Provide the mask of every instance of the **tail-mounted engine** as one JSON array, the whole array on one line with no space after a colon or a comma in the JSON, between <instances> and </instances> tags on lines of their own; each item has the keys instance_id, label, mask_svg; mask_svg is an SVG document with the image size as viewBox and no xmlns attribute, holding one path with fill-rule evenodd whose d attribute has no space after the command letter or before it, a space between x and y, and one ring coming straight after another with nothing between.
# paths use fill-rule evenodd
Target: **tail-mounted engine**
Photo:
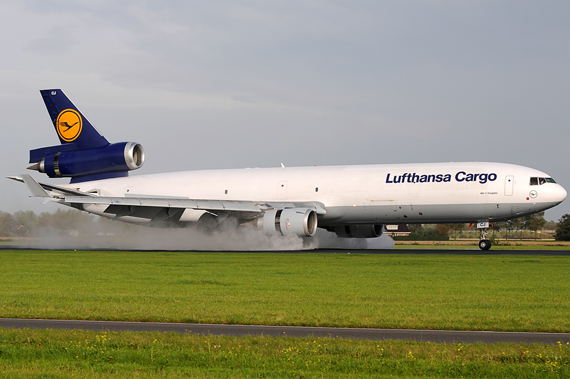
<instances>
[{"instance_id":1,"label":"tail-mounted engine","mask_svg":"<svg viewBox=\"0 0 570 379\"><path fill-rule=\"evenodd\" d=\"M262 228L266 234L271 235L279 234L284 235L292 235L312 237L316 234L318 220L315 210L306 208L289 208L287 209L276 209L265 212L264 216L258 219L258 226Z\"/></svg>"},{"instance_id":2,"label":"tail-mounted engine","mask_svg":"<svg viewBox=\"0 0 570 379\"><path fill-rule=\"evenodd\" d=\"M30 151L30 163L36 163L28 168L40 172L45 173L50 177L70 177L75 178L95 175L100 174L123 173L140 168L143 165L145 156L143 147L139 144L134 142L124 142L111 144L101 147L86 149L73 149L74 145L72 144L42 148ZM120 176L122 175L110 175L107 177Z\"/></svg>"}]
</instances>

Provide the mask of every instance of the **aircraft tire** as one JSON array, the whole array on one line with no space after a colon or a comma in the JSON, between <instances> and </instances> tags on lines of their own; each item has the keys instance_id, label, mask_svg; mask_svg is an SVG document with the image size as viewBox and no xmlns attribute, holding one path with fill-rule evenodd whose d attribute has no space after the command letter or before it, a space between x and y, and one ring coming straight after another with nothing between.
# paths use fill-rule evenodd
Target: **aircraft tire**
<instances>
[{"instance_id":1,"label":"aircraft tire","mask_svg":"<svg viewBox=\"0 0 570 379\"><path fill-rule=\"evenodd\" d=\"M479 241L479 248L482 250L489 250L491 247L491 241L486 239L484 239Z\"/></svg>"}]
</instances>

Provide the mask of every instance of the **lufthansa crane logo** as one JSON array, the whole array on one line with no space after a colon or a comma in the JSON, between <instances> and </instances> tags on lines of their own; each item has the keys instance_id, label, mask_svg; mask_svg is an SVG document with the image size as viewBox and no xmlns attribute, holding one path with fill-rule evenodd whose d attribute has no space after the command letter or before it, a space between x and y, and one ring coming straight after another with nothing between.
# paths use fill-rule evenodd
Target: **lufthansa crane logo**
<instances>
[{"instance_id":1,"label":"lufthansa crane logo","mask_svg":"<svg viewBox=\"0 0 570 379\"><path fill-rule=\"evenodd\" d=\"M78 138L81 133L82 129L82 118L78 111L71 109L66 109L61 112L58 116L56 122L56 126L57 132L61 139L67 142L71 142Z\"/></svg>"}]
</instances>

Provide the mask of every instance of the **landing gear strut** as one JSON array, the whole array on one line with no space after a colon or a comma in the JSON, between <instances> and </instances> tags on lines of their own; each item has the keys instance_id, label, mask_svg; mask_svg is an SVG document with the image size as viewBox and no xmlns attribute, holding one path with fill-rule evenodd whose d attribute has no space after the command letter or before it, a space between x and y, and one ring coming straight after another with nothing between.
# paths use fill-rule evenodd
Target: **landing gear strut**
<instances>
[{"instance_id":1,"label":"landing gear strut","mask_svg":"<svg viewBox=\"0 0 570 379\"><path fill-rule=\"evenodd\" d=\"M487 228L481 228L480 231L480 235L479 248L482 250L488 250L490 249L492 245L490 240L488 239Z\"/></svg>"}]
</instances>

